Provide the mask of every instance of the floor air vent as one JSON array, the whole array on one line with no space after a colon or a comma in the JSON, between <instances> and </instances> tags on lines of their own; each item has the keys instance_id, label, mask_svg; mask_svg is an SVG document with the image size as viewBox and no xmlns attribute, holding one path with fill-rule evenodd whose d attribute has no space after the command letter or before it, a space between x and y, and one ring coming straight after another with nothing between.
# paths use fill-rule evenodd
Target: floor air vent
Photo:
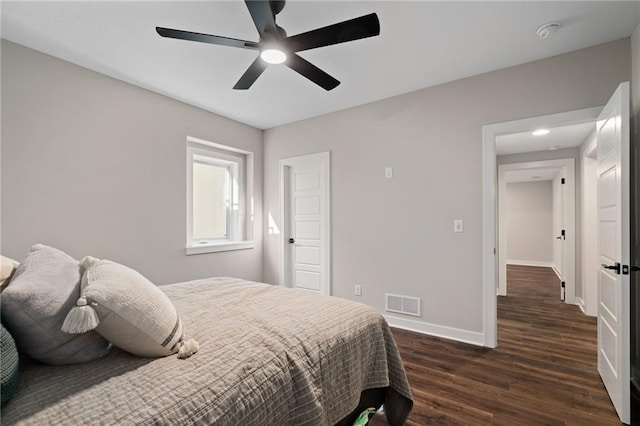
<instances>
[{"instance_id":1,"label":"floor air vent","mask_svg":"<svg viewBox=\"0 0 640 426\"><path fill-rule=\"evenodd\" d=\"M416 316L420 316L420 298L391 294L385 294L386 299L385 308L386 311L399 313Z\"/></svg>"}]
</instances>

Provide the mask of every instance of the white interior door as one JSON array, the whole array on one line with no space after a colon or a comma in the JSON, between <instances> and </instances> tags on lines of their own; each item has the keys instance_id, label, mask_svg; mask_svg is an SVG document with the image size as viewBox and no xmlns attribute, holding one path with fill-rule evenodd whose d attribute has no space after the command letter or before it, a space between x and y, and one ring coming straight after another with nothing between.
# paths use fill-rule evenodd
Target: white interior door
<instances>
[{"instance_id":1,"label":"white interior door","mask_svg":"<svg viewBox=\"0 0 640 426\"><path fill-rule=\"evenodd\" d=\"M598 276L599 291L598 298L598 370L620 418L624 423L630 423L630 354L629 331L630 324L629 301L630 294L628 269L630 252L629 203L629 82L620 85L599 116L597 123L598 165L598 193L599 255L601 266Z\"/></svg>"},{"instance_id":2,"label":"white interior door","mask_svg":"<svg viewBox=\"0 0 640 426\"><path fill-rule=\"evenodd\" d=\"M329 241L329 182L329 152L288 159L281 161L283 201L283 231L282 269L285 286L323 294L330 294Z\"/></svg>"},{"instance_id":3,"label":"white interior door","mask_svg":"<svg viewBox=\"0 0 640 426\"><path fill-rule=\"evenodd\" d=\"M553 266L557 275L562 282L566 282L565 271L565 265L564 250L566 238L566 233L562 236L562 230L565 229L564 218L564 186L561 182L565 175L564 169L560 169L553 179L552 184L553 199L552 203L553 227L552 236L553 240ZM563 301L565 299L564 294L560 294Z\"/></svg>"}]
</instances>

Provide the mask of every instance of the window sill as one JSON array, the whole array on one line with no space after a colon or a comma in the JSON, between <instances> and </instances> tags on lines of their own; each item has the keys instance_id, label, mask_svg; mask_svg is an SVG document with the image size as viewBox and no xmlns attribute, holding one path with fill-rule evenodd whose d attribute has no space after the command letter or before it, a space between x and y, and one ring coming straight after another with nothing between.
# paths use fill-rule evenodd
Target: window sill
<instances>
[{"instance_id":1,"label":"window sill","mask_svg":"<svg viewBox=\"0 0 640 426\"><path fill-rule=\"evenodd\" d=\"M254 241L233 241L231 242L223 242L217 243L201 244L194 246L187 246L185 250L186 250L186 255L193 255L209 253L228 251L250 249L254 249Z\"/></svg>"}]
</instances>

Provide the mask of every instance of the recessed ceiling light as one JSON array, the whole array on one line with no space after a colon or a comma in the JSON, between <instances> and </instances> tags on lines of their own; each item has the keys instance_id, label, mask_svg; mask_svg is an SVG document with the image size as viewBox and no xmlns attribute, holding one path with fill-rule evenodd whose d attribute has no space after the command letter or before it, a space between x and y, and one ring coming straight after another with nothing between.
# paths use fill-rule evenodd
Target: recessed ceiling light
<instances>
[{"instance_id":1,"label":"recessed ceiling light","mask_svg":"<svg viewBox=\"0 0 640 426\"><path fill-rule=\"evenodd\" d=\"M264 50L260 53L260 57L266 62L270 64L280 64L284 62L287 58L286 54L282 51L277 49L270 48Z\"/></svg>"},{"instance_id":2,"label":"recessed ceiling light","mask_svg":"<svg viewBox=\"0 0 640 426\"><path fill-rule=\"evenodd\" d=\"M532 132L532 135L536 136L540 136L549 134L551 132L547 129L539 129Z\"/></svg>"},{"instance_id":3,"label":"recessed ceiling light","mask_svg":"<svg viewBox=\"0 0 640 426\"><path fill-rule=\"evenodd\" d=\"M537 176L539 175L535 176L532 176L532 179L539 179L543 177L541 176Z\"/></svg>"}]
</instances>

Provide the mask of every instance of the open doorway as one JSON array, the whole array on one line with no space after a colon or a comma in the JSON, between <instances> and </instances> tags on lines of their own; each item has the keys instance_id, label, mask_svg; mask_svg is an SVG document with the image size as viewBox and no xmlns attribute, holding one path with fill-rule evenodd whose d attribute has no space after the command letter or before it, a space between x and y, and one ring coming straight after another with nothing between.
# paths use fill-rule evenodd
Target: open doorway
<instances>
[{"instance_id":1,"label":"open doorway","mask_svg":"<svg viewBox=\"0 0 640 426\"><path fill-rule=\"evenodd\" d=\"M568 303L576 303L575 256L576 251L575 200L575 190L576 186L574 157L563 159L504 164L498 164L498 295L507 296L507 265L513 265L551 268L558 278L558 296ZM582 140L585 130L575 129L573 138L577 141ZM501 148L499 140L498 153Z\"/></svg>"},{"instance_id":2,"label":"open doorway","mask_svg":"<svg viewBox=\"0 0 640 426\"><path fill-rule=\"evenodd\" d=\"M563 151L558 142L552 142L552 145L545 146L542 139L528 139L533 145L514 145L514 149L502 151L500 156L498 154L497 142L499 137L510 136L527 136L532 138L534 130L557 128L595 122L602 108L591 108L490 125L483 127L483 175L484 201L483 205L484 253L483 259L484 281L484 327L485 346L492 347L497 346L497 304L499 264L500 255L498 242L500 238L498 222L498 158L502 157L500 163L505 164L522 163L540 161L557 160L562 158ZM575 280L581 283L580 240L582 236L574 232L573 238L576 243L576 262L580 264L572 272L577 276ZM578 157L579 145L584 141L580 140L573 148L574 162ZM579 217L577 221L579 230Z\"/></svg>"},{"instance_id":3,"label":"open doorway","mask_svg":"<svg viewBox=\"0 0 640 426\"><path fill-rule=\"evenodd\" d=\"M486 346L495 347L497 343L497 272L496 241L499 237L497 233L497 201L496 138L501 135L539 127L552 128L552 124L563 125L593 120L596 124L594 131L597 147L597 233L599 262L597 299L598 305L597 322L593 320L592 329L598 338L594 340L594 350L597 354L597 369L613 404L621 420L627 424L630 419L629 387L630 379L629 323L630 293L629 287L630 261L629 166L629 120L629 82L622 82L604 107L565 113L485 126L483 130L483 199L484 251L483 255L484 275L484 326ZM590 153L588 148L589 140L584 140L581 151L587 158Z\"/></svg>"}]
</instances>

